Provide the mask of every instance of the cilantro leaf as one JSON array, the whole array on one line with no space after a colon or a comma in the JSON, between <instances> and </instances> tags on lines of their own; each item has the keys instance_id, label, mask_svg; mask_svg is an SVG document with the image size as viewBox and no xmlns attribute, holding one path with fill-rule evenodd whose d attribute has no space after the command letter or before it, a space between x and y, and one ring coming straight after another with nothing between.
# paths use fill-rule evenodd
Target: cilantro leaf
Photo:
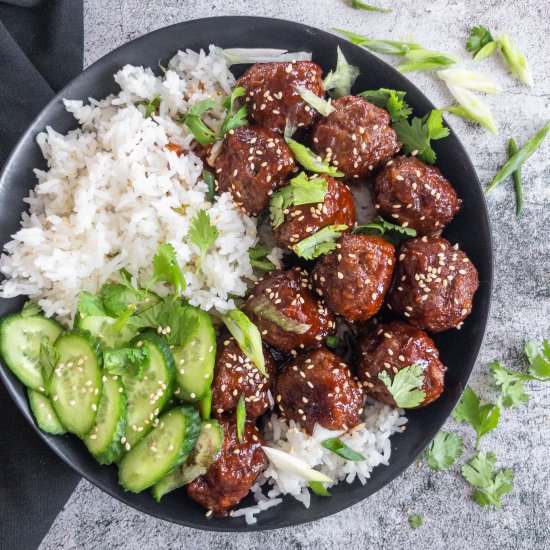
<instances>
[{"instance_id":1,"label":"cilantro leaf","mask_svg":"<svg viewBox=\"0 0 550 550\"><path fill-rule=\"evenodd\" d=\"M40 342L39 359L40 369L44 380L46 389L48 388L51 374L59 360L59 354L56 349L46 337Z\"/></svg>"},{"instance_id":2,"label":"cilantro leaf","mask_svg":"<svg viewBox=\"0 0 550 550\"><path fill-rule=\"evenodd\" d=\"M461 457L463 450L463 439L459 436L449 432L440 431L436 436L426 450L426 460L429 467L437 471L442 471L448 468L454 464L457 458Z\"/></svg>"},{"instance_id":3,"label":"cilantro leaf","mask_svg":"<svg viewBox=\"0 0 550 550\"><path fill-rule=\"evenodd\" d=\"M127 347L104 351L104 367L110 374L119 375L123 375L129 373L138 380L142 379L144 372L148 367L150 359L149 349L145 346L140 348Z\"/></svg>"},{"instance_id":4,"label":"cilantro leaf","mask_svg":"<svg viewBox=\"0 0 550 550\"><path fill-rule=\"evenodd\" d=\"M497 427L500 416L500 407L493 404L480 405L480 400L470 386L467 387L460 400L452 413L453 418L458 422L467 421L477 433L476 439L475 448L477 450L481 437Z\"/></svg>"},{"instance_id":5,"label":"cilantro leaf","mask_svg":"<svg viewBox=\"0 0 550 550\"><path fill-rule=\"evenodd\" d=\"M529 395L524 392L524 384L526 380L530 379L530 376L522 373L515 372L506 368L501 363L493 362L489 364L495 384L500 388L501 393L498 401L499 405L509 408L518 408L522 402L529 402Z\"/></svg>"},{"instance_id":6,"label":"cilantro leaf","mask_svg":"<svg viewBox=\"0 0 550 550\"><path fill-rule=\"evenodd\" d=\"M296 141L289 137L285 137L288 145L294 155L297 162L307 170L318 173L325 173L336 178L343 177L344 173L340 172L334 167L325 162L309 148Z\"/></svg>"},{"instance_id":7,"label":"cilantro leaf","mask_svg":"<svg viewBox=\"0 0 550 550\"><path fill-rule=\"evenodd\" d=\"M415 515L411 515L408 519L409 524L412 529L416 529L420 527L424 524L424 520L417 514L413 514Z\"/></svg>"},{"instance_id":8,"label":"cilantro leaf","mask_svg":"<svg viewBox=\"0 0 550 550\"><path fill-rule=\"evenodd\" d=\"M324 88L332 98L339 98L350 94L353 85L360 73L359 68L348 64L346 59L339 46L337 48L337 63L335 71L330 71L324 79L323 84Z\"/></svg>"},{"instance_id":9,"label":"cilantro leaf","mask_svg":"<svg viewBox=\"0 0 550 550\"><path fill-rule=\"evenodd\" d=\"M202 172L202 177L204 181L208 186L208 192L206 196L207 200L212 203L214 201L215 193L215 177L213 173L209 170L203 169Z\"/></svg>"},{"instance_id":10,"label":"cilantro leaf","mask_svg":"<svg viewBox=\"0 0 550 550\"><path fill-rule=\"evenodd\" d=\"M533 376L539 378L550 378L550 345L548 339L544 339L542 346L543 350L540 354L538 350L539 346L535 341L531 340L526 343L524 351L530 364L529 373Z\"/></svg>"},{"instance_id":11,"label":"cilantro leaf","mask_svg":"<svg viewBox=\"0 0 550 550\"><path fill-rule=\"evenodd\" d=\"M461 470L463 476L472 486L481 488L474 491L472 495L473 500L482 506L488 506L492 504L499 509L501 505L501 497L505 494L513 491L513 485L514 475L513 470L509 468L501 470L494 475L494 468L496 464L496 453L480 451L474 457L471 461L463 466Z\"/></svg>"},{"instance_id":12,"label":"cilantro leaf","mask_svg":"<svg viewBox=\"0 0 550 550\"><path fill-rule=\"evenodd\" d=\"M146 101L146 100L136 103L136 105L144 106L145 108L144 118L150 118L153 114L158 113L160 106L161 101L160 94L156 94L150 101Z\"/></svg>"},{"instance_id":13,"label":"cilantro leaf","mask_svg":"<svg viewBox=\"0 0 550 550\"><path fill-rule=\"evenodd\" d=\"M315 177L309 178L303 171L297 176L290 180L290 184L278 190L271 198L269 208L270 218L273 228L280 226L284 222L285 210L291 206L297 206L305 204L318 203L323 202L328 191L328 181L321 177Z\"/></svg>"},{"instance_id":14,"label":"cilantro leaf","mask_svg":"<svg viewBox=\"0 0 550 550\"><path fill-rule=\"evenodd\" d=\"M130 305L130 300L134 303L140 301L143 295L134 289L129 289L125 284L115 284L107 283L102 286L100 293L101 300L100 301L103 305L104 309L104 313L97 312L92 315L109 315L115 317L123 315Z\"/></svg>"},{"instance_id":15,"label":"cilantro leaf","mask_svg":"<svg viewBox=\"0 0 550 550\"><path fill-rule=\"evenodd\" d=\"M153 275L147 286L149 287L154 283L158 281L164 281L170 283L174 287L175 291L178 295L186 289L186 282L182 271L178 263L174 247L169 243L164 243L158 246L157 253L153 258Z\"/></svg>"},{"instance_id":16,"label":"cilantro leaf","mask_svg":"<svg viewBox=\"0 0 550 550\"><path fill-rule=\"evenodd\" d=\"M200 258L197 267L197 271L201 268L204 257L208 249L215 241L219 235L219 232L216 226L211 223L210 215L205 210L201 209L197 213L195 217L191 220L188 234L191 241L194 244L200 249Z\"/></svg>"},{"instance_id":17,"label":"cilantro leaf","mask_svg":"<svg viewBox=\"0 0 550 550\"><path fill-rule=\"evenodd\" d=\"M214 100L210 98L199 102L190 107L187 113L179 122L186 125L193 135L195 139L200 145L205 146L213 143L221 139L218 133L209 128L202 120L202 115L214 108L216 104Z\"/></svg>"},{"instance_id":18,"label":"cilantro leaf","mask_svg":"<svg viewBox=\"0 0 550 550\"><path fill-rule=\"evenodd\" d=\"M324 497L328 497L333 496L323 484L322 482L315 481L311 481L308 483L308 487L312 490L315 495Z\"/></svg>"},{"instance_id":19,"label":"cilantro leaf","mask_svg":"<svg viewBox=\"0 0 550 550\"><path fill-rule=\"evenodd\" d=\"M395 246L404 239L408 237L415 237L417 234L416 230L408 227L405 227L388 222L379 216L377 216L369 223L355 227L352 233L357 234L377 235L381 236Z\"/></svg>"},{"instance_id":20,"label":"cilantro leaf","mask_svg":"<svg viewBox=\"0 0 550 550\"><path fill-rule=\"evenodd\" d=\"M31 300L25 302L19 315L23 318L27 318L42 314L42 310L38 304Z\"/></svg>"},{"instance_id":21,"label":"cilantro leaf","mask_svg":"<svg viewBox=\"0 0 550 550\"><path fill-rule=\"evenodd\" d=\"M424 381L423 368L419 365L413 364L402 369L395 374L392 380L384 370L379 375L379 379L383 382L395 401L397 406L401 408L413 408L419 406L423 401L426 395L421 389Z\"/></svg>"},{"instance_id":22,"label":"cilantro leaf","mask_svg":"<svg viewBox=\"0 0 550 550\"><path fill-rule=\"evenodd\" d=\"M389 9L381 8L379 7L366 4L360 0L352 0L351 4L353 8L371 12L392 13L393 10Z\"/></svg>"},{"instance_id":23,"label":"cilantro leaf","mask_svg":"<svg viewBox=\"0 0 550 550\"><path fill-rule=\"evenodd\" d=\"M246 419L246 408L244 398L242 394L239 398L236 409L236 426L237 436L239 441L241 443L245 427Z\"/></svg>"},{"instance_id":24,"label":"cilantro leaf","mask_svg":"<svg viewBox=\"0 0 550 550\"><path fill-rule=\"evenodd\" d=\"M470 35L466 43L466 49L473 54L474 59L476 59L481 50L486 46L495 42L489 30L482 26L472 27Z\"/></svg>"},{"instance_id":25,"label":"cilantro leaf","mask_svg":"<svg viewBox=\"0 0 550 550\"><path fill-rule=\"evenodd\" d=\"M412 113L412 109L404 100L406 92L383 88L378 89L380 90L367 90L357 95L380 107L386 109L390 115L391 120L394 122L401 119L407 119Z\"/></svg>"},{"instance_id":26,"label":"cilantro leaf","mask_svg":"<svg viewBox=\"0 0 550 550\"><path fill-rule=\"evenodd\" d=\"M246 105L241 106L235 113L234 108L234 104L236 100L246 94L245 88L240 86L233 89L231 95L226 98L222 103L227 110L228 111L221 127L220 133L222 137L231 130L235 129L244 125L248 124L247 118L247 109Z\"/></svg>"},{"instance_id":27,"label":"cilantro leaf","mask_svg":"<svg viewBox=\"0 0 550 550\"><path fill-rule=\"evenodd\" d=\"M94 316L107 315L102 299L86 291L82 291L79 296L77 307L77 314L82 318L89 316Z\"/></svg>"},{"instance_id":28,"label":"cilantro leaf","mask_svg":"<svg viewBox=\"0 0 550 550\"><path fill-rule=\"evenodd\" d=\"M357 452L352 449L338 438L329 438L321 442L321 445L325 448L336 454L342 458L352 461L361 461L366 460L364 456Z\"/></svg>"},{"instance_id":29,"label":"cilantro leaf","mask_svg":"<svg viewBox=\"0 0 550 550\"><path fill-rule=\"evenodd\" d=\"M449 129L443 126L442 113L441 109L435 109L422 118L415 117L410 121L403 119L398 120L394 122L393 127L397 134L399 139L403 145L402 151L406 154L412 154L416 152L417 157L426 162L431 164L435 162L436 156L435 152L431 147L430 141L441 139L448 136L450 132Z\"/></svg>"},{"instance_id":30,"label":"cilantro leaf","mask_svg":"<svg viewBox=\"0 0 550 550\"><path fill-rule=\"evenodd\" d=\"M311 260L332 251L336 248L336 240L342 235L341 231L348 229L348 225L331 225L325 227L308 237L293 245L291 248L298 256L308 260Z\"/></svg>"}]
</instances>

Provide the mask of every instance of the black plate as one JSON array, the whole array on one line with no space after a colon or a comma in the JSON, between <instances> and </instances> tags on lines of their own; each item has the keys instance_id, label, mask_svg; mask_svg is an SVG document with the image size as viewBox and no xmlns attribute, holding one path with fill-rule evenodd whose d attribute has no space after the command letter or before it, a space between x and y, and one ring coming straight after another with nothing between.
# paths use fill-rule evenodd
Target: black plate
<instances>
[{"instance_id":1,"label":"black plate","mask_svg":"<svg viewBox=\"0 0 550 550\"><path fill-rule=\"evenodd\" d=\"M204 510L187 498L183 490L165 496L160 504L155 503L149 493L127 494L118 483L116 467L100 467L75 436L51 436L35 430L63 460L88 480L119 500L144 512L165 520L200 529L227 531L263 530L290 526L322 518L351 506L377 491L404 471L415 459L436 434L450 414L468 380L481 344L489 311L492 280L492 252L490 228L485 203L475 170L457 137L452 131L450 137L435 142L439 168L454 185L463 202L463 208L443 235L453 243L458 241L479 271L481 285L475 296L473 312L460 331L452 330L436 335L434 339L448 368L445 391L439 400L425 409L408 412L409 423L405 433L392 436L392 453L389 466L378 466L366 485L341 483L332 489L332 498L312 497L311 507L307 509L290 497L284 504L261 513L256 524L248 527L243 518L226 519L206 518ZM401 74L367 51L326 32L293 22L255 17L217 17L186 22L164 28L127 43L96 62L61 91L45 108L22 137L8 161L0 179L0 241L3 245L18 228L24 204L22 200L36 183L32 168L45 168L45 162L35 141L36 135L49 125L62 134L76 127L74 118L63 109L62 98L85 100L89 97L102 98L118 90L112 76L126 63L157 68L160 61L165 62L180 49L200 49L214 43L222 47L266 47L313 52L313 58L326 72L335 66L337 45L341 47L348 61L362 70L353 91L384 87L407 91L407 100L418 117L434 108L427 98ZM35 426L27 402L25 389L3 364L0 374L15 402L30 423ZM21 307L23 299L1 301L0 317Z\"/></svg>"}]
</instances>

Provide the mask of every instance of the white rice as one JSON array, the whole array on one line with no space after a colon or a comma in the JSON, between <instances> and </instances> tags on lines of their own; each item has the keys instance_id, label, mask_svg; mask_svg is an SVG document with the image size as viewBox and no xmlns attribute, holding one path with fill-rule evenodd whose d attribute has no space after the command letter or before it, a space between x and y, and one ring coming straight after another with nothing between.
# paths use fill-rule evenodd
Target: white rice
<instances>
[{"instance_id":1,"label":"white rice","mask_svg":"<svg viewBox=\"0 0 550 550\"><path fill-rule=\"evenodd\" d=\"M301 430L300 425L292 420L286 421L273 414L269 422L265 434L267 445L286 452L303 461L309 466L318 470L334 480L334 484L344 480L348 483L352 483L357 479L363 484L367 483L372 471L376 466L388 464L391 453L390 436L403 430L407 420L402 409L396 409L367 398L361 423L347 433L343 431L331 431L316 425L312 436ZM257 505L239 509L234 512L233 517L244 516L248 525L257 522L255 515L282 502L281 495L291 495L307 507L310 506L311 492L308 488L308 481L298 475L277 469L272 463L267 467L251 489ZM339 437L345 444L365 457L364 461L353 461L345 460L321 445L322 440Z\"/></svg>"},{"instance_id":2,"label":"white rice","mask_svg":"<svg viewBox=\"0 0 550 550\"><path fill-rule=\"evenodd\" d=\"M179 52L171 61L164 77L156 77L151 70L127 65L113 77L121 89L119 93L98 101L90 98L89 104L74 100L65 100L66 109L74 115L81 127L63 136L50 127L36 139L48 164L48 171L35 170L39 182L26 200L30 210L22 215L21 228L7 245L0 259L0 269L6 278L0 287L4 299L24 294L37 301L47 314L67 322L73 317L79 293L85 290L96 294L104 283L117 277L121 267L145 281L150 274L152 258L159 243L171 242L184 269L187 286L184 295L192 305L223 312L236 307L230 295L243 296L253 275L247 252L257 241L255 221L239 212L233 205L228 193L221 194L211 205L206 199L207 186L201 178L202 162L190 149L192 137L177 121L190 105L209 97L219 98L230 92L234 79L220 50L212 46L209 52ZM199 250L186 239L190 221L200 209L206 209L220 234L206 256L198 273L193 262ZM135 104L153 99L158 94L161 100L158 117L143 118L144 107ZM224 114L223 109L218 108L206 116L207 123L218 129ZM179 145L186 152L182 157L164 147L170 142ZM268 256L276 263L280 263L281 251L275 250ZM183 215L173 209L186 207Z\"/></svg>"}]
</instances>

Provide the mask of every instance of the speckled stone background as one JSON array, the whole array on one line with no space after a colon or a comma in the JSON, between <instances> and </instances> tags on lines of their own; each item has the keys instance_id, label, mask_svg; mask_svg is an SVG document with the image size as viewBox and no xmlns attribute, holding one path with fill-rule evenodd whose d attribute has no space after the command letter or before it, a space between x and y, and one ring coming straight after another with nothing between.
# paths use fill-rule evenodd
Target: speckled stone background
<instances>
[{"instance_id":1,"label":"speckled stone background","mask_svg":"<svg viewBox=\"0 0 550 550\"><path fill-rule=\"evenodd\" d=\"M352 508L316 523L267 533L233 534L208 533L179 527L151 518L125 506L83 480L43 541L42 550L77 549L257 549L357 549L378 548L404 550L408 548L487 549L550 548L550 385L530 384L528 389L533 399L519 410L504 410L499 428L483 439L481 448L496 451L500 465L513 467L516 474L516 489L504 498L502 510L483 510L470 500L470 489L456 469L438 474L423 465L414 466L379 493ZM546 0L498 0L484 1L422 0L411 1L377 0L378 4L396 9L391 15L354 11L342 0L85 0L85 64L89 64L118 46L148 32L176 22L215 15L257 15L284 18L323 28L340 27L379 38L403 39L412 36L428 48L439 49L465 56L464 44L470 28L477 24L510 31L531 61L536 84L532 91L511 77L497 55L477 66L495 79L506 89L504 95L487 98L502 131L497 137L451 116L449 122L459 135L471 157L482 182L488 182L506 158L506 140L511 134L521 144L550 118L550 3ZM514 217L514 197L510 181L498 188L487 200L493 229L496 275L491 319L471 384L487 400L496 398L490 383L487 362L498 359L515 368L526 368L521 355L525 339L550 337L550 162L550 139L524 169L526 211L520 221ZM426 73L409 73L411 79L438 106L448 105L451 99L438 78ZM472 453L473 433L450 420L445 428L460 432L465 438L466 456ZM406 521L410 513L419 513L427 523L413 532Z\"/></svg>"}]
</instances>

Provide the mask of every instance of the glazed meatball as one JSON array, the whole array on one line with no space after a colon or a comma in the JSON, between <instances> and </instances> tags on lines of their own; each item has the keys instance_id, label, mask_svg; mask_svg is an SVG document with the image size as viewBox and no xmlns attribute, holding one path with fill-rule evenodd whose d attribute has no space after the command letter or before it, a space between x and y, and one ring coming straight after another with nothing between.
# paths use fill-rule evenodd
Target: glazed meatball
<instances>
[{"instance_id":1,"label":"glazed meatball","mask_svg":"<svg viewBox=\"0 0 550 550\"><path fill-rule=\"evenodd\" d=\"M267 465L266 457L261 447L264 443L262 436L253 422L246 421L244 431L240 443L237 436L235 415L218 417L223 429L223 442L221 451L204 476L198 477L187 486L188 496L218 516L226 516L248 493L255 480Z\"/></svg>"},{"instance_id":2,"label":"glazed meatball","mask_svg":"<svg viewBox=\"0 0 550 550\"><path fill-rule=\"evenodd\" d=\"M430 234L440 230L451 221L454 215L459 211L461 203L449 181L443 176L438 168L426 165L414 157L399 156L387 162L385 166L378 174L375 181L375 207L382 216L405 227L409 226L414 229L421 235Z\"/></svg>"},{"instance_id":3,"label":"glazed meatball","mask_svg":"<svg viewBox=\"0 0 550 550\"><path fill-rule=\"evenodd\" d=\"M395 406L395 401L385 385L379 378L380 372L386 372L391 380L403 368L416 364L422 367L424 379L421 389L426 393L425 397L420 407L427 405L439 397L443 390L445 367L439 359L439 353L432 339L422 330L400 321L388 323L376 326L358 341L359 358L357 368L359 378L362 382L366 393L380 401Z\"/></svg>"},{"instance_id":4,"label":"glazed meatball","mask_svg":"<svg viewBox=\"0 0 550 550\"><path fill-rule=\"evenodd\" d=\"M241 350L232 336L223 342L223 346L219 346L212 385L212 413L216 415L235 411L240 397L244 397L246 409L246 417L252 420L262 415L270 406L268 392L271 388L276 371L276 363L270 352L264 348L265 366L269 376L265 377L258 370L250 360Z\"/></svg>"},{"instance_id":5,"label":"glazed meatball","mask_svg":"<svg viewBox=\"0 0 550 550\"><path fill-rule=\"evenodd\" d=\"M328 190L322 203L293 206L289 208L283 223L273 230L279 245L289 247L310 236L319 230L330 225L347 225L350 232L356 224L356 214L354 198L350 190L344 183L327 176L321 176L328 182Z\"/></svg>"},{"instance_id":6,"label":"glazed meatball","mask_svg":"<svg viewBox=\"0 0 550 550\"><path fill-rule=\"evenodd\" d=\"M245 306L245 311L260 331L263 340L282 353L288 353L295 350L319 347L327 335L335 333L336 324L332 315L312 291L307 272L298 268L288 270L277 270L260 280L255 287Z\"/></svg>"},{"instance_id":7,"label":"glazed meatball","mask_svg":"<svg viewBox=\"0 0 550 550\"><path fill-rule=\"evenodd\" d=\"M308 61L286 62L256 64L249 68L235 85L244 87L247 91L246 100L251 117L256 123L283 134L288 119L299 128L304 129L312 125L318 113L304 101L300 94L300 89L306 89L321 97L324 97L324 89L322 81L322 70L317 64Z\"/></svg>"},{"instance_id":8,"label":"glazed meatball","mask_svg":"<svg viewBox=\"0 0 550 550\"><path fill-rule=\"evenodd\" d=\"M434 332L438 332L454 327L458 327L471 312L473 297L479 285L478 272L464 252L458 249L458 245L452 246L445 238L424 236L407 241L400 248L397 261L395 281L390 294L389 307L406 318L411 324Z\"/></svg>"},{"instance_id":9,"label":"glazed meatball","mask_svg":"<svg viewBox=\"0 0 550 550\"><path fill-rule=\"evenodd\" d=\"M390 286L394 267L394 246L378 236L356 234L342 236L337 243L335 250L319 259L313 269L311 278L314 288L324 299L329 309L351 322L369 319L381 308L385 296Z\"/></svg>"},{"instance_id":10,"label":"glazed meatball","mask_svg":"<svg viewBox=\"0 0 550 550\"><path fill-rule=\"evenodd\" d=\"M283 416L297 422L311 434L316 423L327 429L334 430L348 430L359 423L363 405L363 392L360 384L352 378L348 367L340 358L325 348L298 354L282 371L276 382L275 388L276 402Z\"/></svg>"},{"instance_id":11,"label":"glazed meatball","mask_svg":"<svg viewBox=\"0 0 550 550\"><path fill-rule=\"evenodd\" d=\"M394 156L401 147L395 132L390 125L390 118L388 112L370 103L361 97L347 96L331 102L335 110L326 118L317 122L312 131L312 147L318 155L326 161L331 163L344 173L347 178L368 178L385 161Z\"/></svg>"},{"instance_id":12,"label":"glazed meatball","mask_svg":"<svg viewBox=\"0 0 550 550\"><path fill-rule=\"evenodd\" d=\"M276 189L283 185L286 178L295 165L293 157L288 147L283 139L269 129L258 126L244 126L229 132L224 141L220 152L214 163L219 193L229 191L235 204L243 210L247 215L258 215L267 205L270 197Z\"/></svg>"}]
</instances>

